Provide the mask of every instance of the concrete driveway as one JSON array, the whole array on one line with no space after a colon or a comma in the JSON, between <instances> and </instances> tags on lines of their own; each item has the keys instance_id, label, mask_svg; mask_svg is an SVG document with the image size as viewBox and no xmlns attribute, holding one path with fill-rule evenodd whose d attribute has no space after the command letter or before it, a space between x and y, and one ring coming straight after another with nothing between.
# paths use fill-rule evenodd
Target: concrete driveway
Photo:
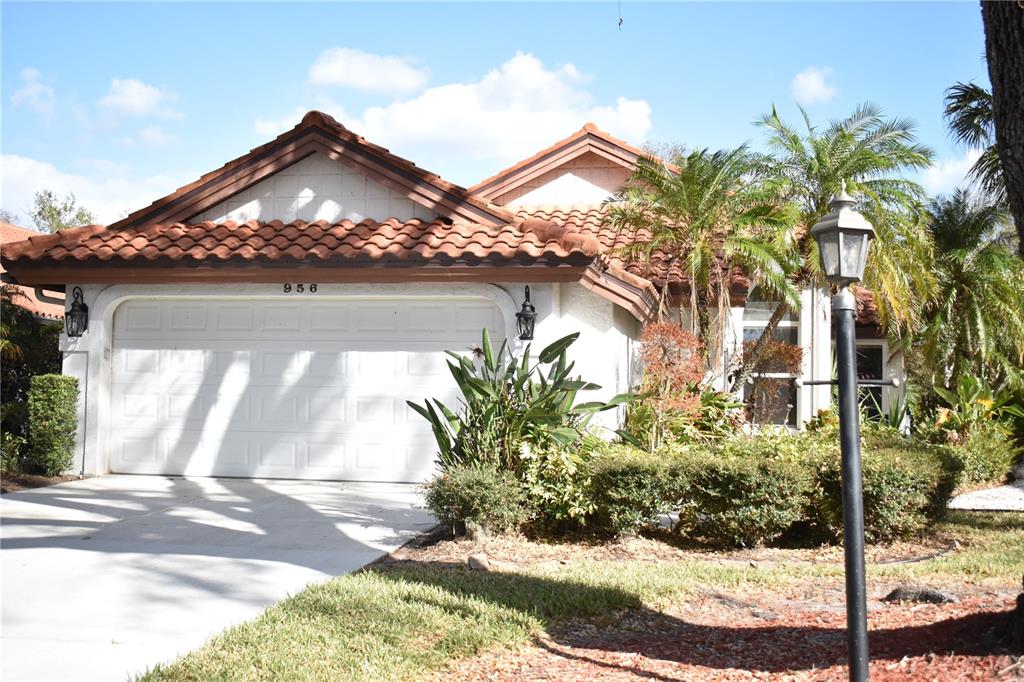
<instances>
[{"instance_id":1,"label":"concrete driveway","mask_svg":"<svg viewBox=\"0 0 1024 682\"><path fill-rule=\"evenodd\" d=\"M433 525L415 485L182 478L112 475L7 495L0 499L0 562L2 586L2 680L123 680L195 648L227 626L256 616L269 606L313 582L357 569Z\"/></svg>"}]
</instances>

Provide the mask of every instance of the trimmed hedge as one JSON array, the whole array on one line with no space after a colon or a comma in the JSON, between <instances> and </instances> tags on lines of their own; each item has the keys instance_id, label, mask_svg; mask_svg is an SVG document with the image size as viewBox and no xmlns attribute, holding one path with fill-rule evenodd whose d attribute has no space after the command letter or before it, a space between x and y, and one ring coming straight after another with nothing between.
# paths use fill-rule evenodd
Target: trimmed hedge
<instances>
[{"instance_id":1,"label":"trimmed hedge","mask_svg":"<svg viewBox=\"0 0 1024 682\"><path fill-rule=\"evenodd\" d=\"M810 439L795 439L784 435L729 439L708 450L679 460L676 466L685 469L676 478L687 480L678 528L691 538L710 545L747 547L762 545L777 539L804 517L813 492L813 471L807 463L818 460L817 443ZM801 444L811 451L801 452Z\"/></svg>"},{"instance_id":2,"label":"trimmed hedge","mask_svg":"<svg viewBox=\"0 0 1024 682\"><path fill-rule=\"evenodd\" d=\"M496 533L519 528L543 534L580 527L601 535L619 536L637 532L668 512L680 511L676 530L692 541L714 547L751 547L782 541L804 543L840 540L842 533L841 466L837 432L735 436L707 446L672 446L652 453L624 444L602 445L589 456L582 452L560 464L549 454L538 460L543 470L522 480L514 473L483 466L458 466L426 485L428 504L438 518L460 530L467 522ZM863 436L862 461L866 541L887 542L919 532L942 515L961 476L963 452L883 430L866 430ZM560 481L573 484L559 496ZM538 488L540 478L550 484ZM555 464L556 477L547 470Z\"/></svg>"},{"instance_id":3,"label":"trimmed hedge","mask_svg":"<svg viewBox=\"0 0 1024 682\"><path fill-rule=\"evenodd\" d=\"M650 453L628 445L610 445L594 455L587 467L590 480L590 494L592 510L586 521L587 526L595 531L615 536L633 533L659 516L672 510L681 490L686 487L685 480L686 468L674 466L676 458L661 452Z\"/></svg>"},{"instance_id":4,"label":"trimmed hedge","mask_svg":"<svg viewBox=\"0 0 1024 682\"><path fill-rule=\"evenodd\" d=\"M678 529L690 540L715 547L751 547L786 539L804 542L835 541L841 537L842 517L839 450L836 434L736 436L706 447L670 447L652 454L626 445L607 446L587 464L593 510L586 523L594 531L616 536L635 532L664 513L679 509ZM917 532L942 515L960 474L960 463L951 448L929 444L892 433L866 432L862 449L866 539L871 542L887 542Z\"/></svg>"},{"instance_id":5,"label":"trimmed hedge","mask_svg":"<svg viewBox=\"0 0 1024 682\"><path fill-rule=\"evenodd\" d=\"M947 504L960 476L961 465L952 449L901 436L897 434L866 433L862 450L862 471L865 525L865 537L868 542L886 542L906 537L922 530L945 513ZM818 488L813 520L828 538L839 540L842 536L841 464L837 450L821 464L817 473Z\"/></svg>"},{"instance_id":6,"label":"trimmed hedge","mask_svg":"<svg viewBox=\"0 0 1024 682\"><path fill-rule=\"evenodd\" d=\"M29 431L30 447L26 457L28 466L47 476L57 476L69 469L73 462L77 423L78 382L76 378L57 374L46 374L33 377L28 395Z\"/></svg>"},{"instance_id":7,"label":"trimmed hedge","mask_svg":"<svg viewBox=\"0 0 1024 682\"><path fill-rule=\"evenodd\" d=\"M489 532L504 532L517 529L528 520L530 513L522 485L512 473L500 470L491 465L459 465L431 480L424 486L427 505L439 520L453 527L458 535L465 533L467 524L475 525Z\"/></svg>"}]
</instances>

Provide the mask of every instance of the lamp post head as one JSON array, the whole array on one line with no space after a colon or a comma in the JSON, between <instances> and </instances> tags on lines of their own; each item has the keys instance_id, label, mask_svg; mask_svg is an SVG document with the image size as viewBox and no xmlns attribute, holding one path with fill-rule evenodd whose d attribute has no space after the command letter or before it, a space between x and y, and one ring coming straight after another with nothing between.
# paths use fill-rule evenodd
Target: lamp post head
<instances>
[{"instance_id":1,"label":"lamp post head","mask_svg":"<svg viewBox=\"0 0 1024 682\"><path fill-rule=\"evenodd\" d=\"M844 180L840 193L829 202L830 212L811 228L810 233L818 243L821 268L827 281L842 287L861 280L865 269L870 240L874 238L875 232L871 224L858 212L852 209L856 202L846 191Z\"/></svg>"}]
</instances>

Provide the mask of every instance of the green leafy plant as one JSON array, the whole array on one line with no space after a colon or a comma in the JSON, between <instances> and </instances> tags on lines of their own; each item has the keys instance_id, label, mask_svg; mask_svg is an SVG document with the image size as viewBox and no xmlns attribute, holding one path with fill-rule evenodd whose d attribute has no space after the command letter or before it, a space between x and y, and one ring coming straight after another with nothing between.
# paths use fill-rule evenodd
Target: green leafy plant
<instances>
[{"instance_id":1,"label":"green leafy plant","mask_svg":"<svg viewBox=\"0 0 1024 682\"><path fill-rule=\"evenodd\" d=\"M983 425L1007 417L1024 417L1024 409L1018 404L1012 402L1013 396L1007 393L995 394L984 380L974 376L960 376L957 382L955 391L939 386L934 386L934 391L949 407L938 408L936 426L946 432L949 441L955 443L965 439L970 432Z\"/></svg>"},{"instance_id":2,"label":"green leafy plant","mask_svg":"<svg viewBox=\"0 0 1024 682\"><path fill-rule=\"evenodd\" d=\"M27 460L30 466L48 476L58 476L72 465L77 425L78 382L76 378L57 374L48 374L32 378L28 399L30 446Z\"/></svg>"},{"instance_id":3,"label":"green leafy plant","mask_svg":"<svg viewBox=\"0 0 1024 682\"><path fill-rule=\"evenodd\" d=\"M516 358L503 341L496 353L486 329L482 333L481 356L478 361L450 351L448 365L461 393L461 406L452 409L436 399L427 400L423 405L407 400L408 405L430 423L438 448L441 471L463 464L489 462L503 469L519 472L522 466L521 453L524 444L540 448L550 445L570 446L581 438L594 414L611 409L632 399L632 394L620 394L605 402L576 403L577 392L597 390L600 386L571 375L575 364L567 359L567 350L580 335L575 333L555 341L540 352L537 362L531 364L529 344L520 358Z\"/></svg>"},{"instance_id":4,"label":"green leafy plant","mask_svg":"<svg viewBox=\"0 0 1024 682\"><path fill-rule=\"evenodd\" d=\"M26 438L7 432L2 432L0 435L0 474L5 474L18 472L20 468L22 449L26 443Z\"/></svg>"},{"instance_id":5,"label":"green leafy plant","mask_svg":"<svg viewBox=\"0 0 1024 682\"><path fill-rule=\"evenodd\" d=\"M908 396L904 394L897 399L891 399L887 409L883 408L873 392L865 392L861 404L861 419L863 424L899 432L905 428L910 414L910 409ZM874 408L875 416L869 416L864 409L868 400Z\"/></svg>"}]
</instances>

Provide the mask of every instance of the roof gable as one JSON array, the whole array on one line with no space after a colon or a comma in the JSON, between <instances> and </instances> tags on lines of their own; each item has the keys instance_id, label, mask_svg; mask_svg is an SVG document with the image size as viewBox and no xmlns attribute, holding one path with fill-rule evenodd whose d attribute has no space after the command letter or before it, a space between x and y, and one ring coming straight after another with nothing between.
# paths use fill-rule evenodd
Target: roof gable
<instances>
[{"instance_id":1,"label":"roof gable","mask_svg":"<svg viewBox=\"0 0 1024 682\"><path fill-rule=\"evenodd\" d=\"M650 155L647 152L601 130L594 123L587 123L578 131L549 147L507 168L471 187L470 192L487 201L493 201L505 194L584 155L591 154L631 171L639 158Z\"/></svg>"},{"instance_id":2,"label":"roof gable","mask_svg":"<svg viewBox=\"0 0 1024 682\"><path fill-rule=\"evenodd\" d=\"M279 172L317 153L356 169L371 179L450 220L471 221L486 225L508 224L511 214L474 196L465 189L429 172L348 130L333 118L318 111L310 111L293 129L166 196L112 224L110 228L124 228L187 221Z\"/></svg>"}]
</instances>

